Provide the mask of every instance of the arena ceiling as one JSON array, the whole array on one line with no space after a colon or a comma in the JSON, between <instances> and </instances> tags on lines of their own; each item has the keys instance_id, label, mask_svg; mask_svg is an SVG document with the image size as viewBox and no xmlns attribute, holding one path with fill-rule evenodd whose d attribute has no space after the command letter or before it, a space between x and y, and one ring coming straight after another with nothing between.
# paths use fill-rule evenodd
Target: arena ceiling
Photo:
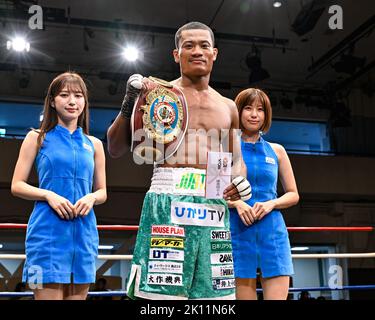
<instances>
[{"instance_id":1,"label":"arena ceiling","mask_svg":"<svg viewBox=\"0 0 375 320\"><path fill-rule=\"evenodd\" d=\"M344 84L359 73L368 71L374 66L375 51L371 45L374 41L374 2L370 0L351 1L347 0L283 0L280 8L273 7L274 0L153 0L118 0L18 1L0 0L1 33L0 77L8 82L43 78L43 74L62 72L68 69L75 70L91 78L95 88L99 89L112 85L112 93L116 94L118 85L133 72L157 76L170 80L178 76L179 70L172 58L171 52L174 47L174 34L178 27L189 21L200 21L209 25L215 32L219 54L212 77L212 86L222 90L245 87L250 84L249 76L253 73L252 83L279 90L292 90L298 88L319 90L331 83ZM32 47L27 55L16 55L7 49L5 44L15 33L26 36ZM27 11L33 3L42 6L44 22L43 30L29 30L28 21L31 16ZM332 15L328 11L331 5L340 5L343 10L343 30L333 30L329 28L328 21ZM125 62L122 56L123 47L130 44L137 45L141 51L141 59L135 63ZM262 68L270 75L265 80L259 80L259 72L255 73L251 64L250 56L258 56ZM32 89L24 95L32 95ZM7 92L13 91L8 87Z\"/></svg>"}]
</instances>

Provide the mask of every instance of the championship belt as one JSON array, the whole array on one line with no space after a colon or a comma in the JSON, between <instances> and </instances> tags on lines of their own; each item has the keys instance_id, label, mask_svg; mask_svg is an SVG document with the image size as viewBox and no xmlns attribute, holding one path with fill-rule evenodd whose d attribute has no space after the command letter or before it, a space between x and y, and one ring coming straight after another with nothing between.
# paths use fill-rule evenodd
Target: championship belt
<instances>
[{"instance_id":1,"label":"championship belt","mask_svg":"<svg viewBox=\"0 0 375 320\"><path fill-rule=\"evenodd\" d=\"M131 120L132 130L132 137L131 150L134 156L141 158L145 163L159 163L173 155L181 143L183 139L188 126L188 113L186 100L182 91L176 86L166 81L149 76L147 84L147 90L143 90L135 103Z\"/></svg>"}]
</instances>

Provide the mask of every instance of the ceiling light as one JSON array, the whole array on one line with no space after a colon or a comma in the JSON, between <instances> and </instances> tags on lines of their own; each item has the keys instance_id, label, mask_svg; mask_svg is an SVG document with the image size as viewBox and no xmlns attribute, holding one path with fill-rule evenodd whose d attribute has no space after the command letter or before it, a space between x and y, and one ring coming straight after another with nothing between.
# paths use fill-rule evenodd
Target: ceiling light
<instances>
[{"instance_id":1,"label":"ceiling light","mask_svg":"<svg viewBox=\"0 0 375 320\"><path fill-rule=\"evenodd\" d=\"M131 62L135 62L139 57L139 51L136 47L128 46L130 47L126 47L123 52L123 55L125 59Z\"/></svg>"},{"instance_id":2,"label":"ceiling light","mask_svg":"<svg viewBox=\"0 0 375 320\"><path fill-rule=\"evenodd\" d=\"M282 3L279 1L274 1L273 6L276 8L278 8L282 6Z\"/></svg>"},{"instance_id":3,"label":"ceiling light","mask_svg":"<svg viewBox=\"0 0 375 320\"><path fill-rule=\"evenodd\" d=\"M15 37L14 39L7 41L7 49L10 50L12 49L13 50L17 52L25 52L23 51L29 52L30 50L30 43L26 41L27 40L21 37Z\"/></svg>"}]
</instances>

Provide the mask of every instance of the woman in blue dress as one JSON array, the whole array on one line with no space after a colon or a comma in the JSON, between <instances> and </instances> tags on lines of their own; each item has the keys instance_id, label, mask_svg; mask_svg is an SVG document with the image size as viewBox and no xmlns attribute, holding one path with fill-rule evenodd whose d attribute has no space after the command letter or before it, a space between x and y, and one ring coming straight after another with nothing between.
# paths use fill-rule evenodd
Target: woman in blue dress
<instances>
[{"instance_id":1,"label":"woman in blue dress","mask_svg":"<svg viewBox=\"0 0 375 320\"><path fill-rule=\"evenodd\" d=\"M12 182L12 194L21 198L35 201L34 209L29 219L26 236L26 259L23 272L23 281L27 282L34 293L35 299L86 299L90 283L95 283L96 269L95 262L98 250L98 233L93 206L106 202L105 156L103 146L100 140L89 135L88 91L83 80L77 73L66 72L57 76L51 83L44 103L43 118L39 130L31 130L22 143ZM27 183L28 178L35 159L39 182L38 188Z\"/></svg>"},{"instance_id":2,"label":"woman in blue dress","mask_svg":"<svg viewBox=\"0 0 375 320\"><path fill-rule=\"evenodd\" d=\"M272 111L269 99L265 93L258 89L249 88L243 91L236 97L235 101L238 108L242 133L241 146L243 159L247 167L247 178L252 188L252 198L245 202L240 200L229 202L229 206L232 207L230 218L236 287L236 299L257 299L256 286L257 270L260 270L260 279L263 290L263 299L286 299L288 294L289 278L293 273L293 268L288 233L280 210L290 207L298 203L299 197L292 167L285 149L279 144L266 142L261 135L268 131L271 125ZM278 198L277 191L278 176L285 193Z\"/></svg>"}]
</instances>

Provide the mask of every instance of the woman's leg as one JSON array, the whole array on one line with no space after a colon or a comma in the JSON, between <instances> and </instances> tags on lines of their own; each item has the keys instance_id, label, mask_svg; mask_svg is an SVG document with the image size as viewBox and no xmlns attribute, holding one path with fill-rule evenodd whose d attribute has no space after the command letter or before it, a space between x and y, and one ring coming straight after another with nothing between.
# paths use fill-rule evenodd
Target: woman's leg
<instances>
[{"instance_id":1,"label":"woman's leg","mask_svg":"<svg viewBox=\"0 0 375 320\"><path fill-rule=\"evenodd\" d=\"M289 276L276 276L278 277L265 278L261 278L261 282L263 290L263 294L264 300L286 300L288 295L289 284L290 278Z\"/></svg>"},{"instance_id":2,"label":"woman's leg","mask_svg":"<svg viewBox=\"0 0 375 320\"><path fill-rule=\"evenodd\" d=\"M236 278L236 299L239 300L257 300L256 287L256 279L248 278Z\"/></svg>"},{"instance_id":3,"label":"woman's leg","mask_svg":"<svg viewBox=\"0 0 375 320\"><path fill-rule=\"evenodd\" d=\"M67 284L65 285L64 286L64 295L63 299L66 300L86 300L89 289L90 284Z\"/></svg>"},{"instance_id":4,"label":"woman's leg","mask_svg":"<svg viewBox=\"0 0 375 320\"><path fill-rule=\"evenodd\" d=\"M34 294L34 299L37 300L63 300L63 284L43 284L43 288L33 290Z\"/></svg>"}]
</instances>

